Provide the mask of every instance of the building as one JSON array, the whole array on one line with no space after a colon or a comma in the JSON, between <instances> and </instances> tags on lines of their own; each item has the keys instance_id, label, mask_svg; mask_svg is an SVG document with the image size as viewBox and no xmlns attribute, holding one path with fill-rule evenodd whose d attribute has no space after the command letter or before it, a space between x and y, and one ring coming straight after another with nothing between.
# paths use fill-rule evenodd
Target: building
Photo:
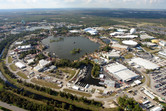
<instances>
[{"instance_id":1,"label":"building","mask_svg":"<svg viewBox=\"0 0 166 111\"><path fill-rule=\"evenodd\" d=\"M129 30L125 29L117 29L118 32L127 32Z\"/></svg>"},{"instance_id":2,"label":"building","mask_svg":"<svg viewBox=\"0 0 166 111\"><path fill-rule=\"evenodd\" d=\"M138 37L138 35L123 35L121 36L115 36L115 38L126 39L133 39Z\"/></svg>"},{"instance_id":3,"label":"building","mask_svg":"<svg viewBox=\"0 0 166 111\"><path fill-rule=\"evenodd\" d=\"M110 64L106 66L106 70L111 74L113 74L113 76L117 78L119 80L125 82L129 82L127 81L133 80L139 77L139 75L138 75L132 71L130 70L125 66L121 64L117 63L112 63L114 64Z\"/></svg>"},{"instance_id":4,"label":"building","mask_svg":"<svg viewBox=\"0 0 166 111\"><path fill-rule=\"evenodd\" d=\"M120 51L112 50L113 51L109 52L102 53L102 56L108 59L115 58L120 58Z\"/></svg>"},{"instance_id":5,"label":"building","mask_svg":"<svg viewBox=\"0 0 166 111\"><path fill-rule=\"evenodd\" d=\"M28 66L29 64L34 63L34 59L30 59L28 60L27 61Z\"/></svg>"},{"instance_id":6,"label":"building","mask_svg":"<svg viewBox=\"0 0 166 111\"><path fill-rule=\"evenodd\" d=\"M159 42L159 40L158 39L154 39L150 41L153 43L154 43L158 44Z\"/></svg>"},{"instance_id":7,"label":"building","mask_svg":"<svg viewBox=\"0 0 166 111\"><path fill-rule=\"evenodd\" d=\"M20 42L16 42L15 45L20 45L24 42L22 41L18 41Z\"/></svg>"},{"instance_id":8,"label":"building","mask_svg":"<svg viewBox=\"0 0 166 111\"><path fill-rule=\"evenodd\" d=\"M110 33L110 36L114 36L123 35L126 33L122 32L112 32L114 33Z\"/></svg>"},{"instance_id":9,"label":"building","mask_svg":"<svg viewBox=\"0 0 166 111\"><path fill-rule=\"evenodd\" d=\"M159 55L165 58L166 58L166 51L165 50L163 51L158 52Z\"/></svg>"},{"instance_id":10,"label":"building","mask_svg":"<svg viewBox=\"0 0 166 111\"><path fill-rule=\"evenodd\" d=\"M166 42L164 41L160 41L159 44L160 45L164 47L165 45L166 47Z\"/></svg>"},{"instance_id":11,"label":"building","mask_svg":"<svg viewBox=\"0 0 166 111\"><path fill-rule=\"evenodd\" d=\"M40 72L41 71L52 62L50 61L48 61L43 59L39 61L38 65L33 68L33 70Z\"/></svg>"},{"instance_id":12,"label":"building","mask_svg":"<svg viewBox=\"0 0 166 111\"><path fill-rule=\"evenodd\" d=\"M156 98L153 96L153 94L150 94L152 93L146 90L143 91L143 92L152 99Z\"/></svg>"},{"instance_id":13,"label":"building","mask_svg":"<svg viewBox=\"0 0 166 111\"><path fill-rule=\"evenodd\" d=\"M113 43L111 47L116 50L123 51L127 51L129 49L128 46L117 44L119 43L114 43L114 45Z\"/></svg>"},{"instance_id":14,"label":"building","mask_svg":"<svg viewBox=\"0 0 166 111\"><path fill-rule=\"evenodd\" d=\"M82 31L78 30L71 30L68 32L73 33L80 33Z\"/></svg>"},{"instance_id":15,"label":"building","mask_svg":"<svg viewBox=\"0 0 166 111\"><path fill-rule=\"evenodd\" d=\"M15 64L18 68L22 69L26 67L23 63L19 62L16 62Z\"/></svg>"},{"instance_id":16,"label":"building","mask_svg":"<svg viewBox=\"0 0 166 111\"><path fill-rule=\"evenodd\" d=\"M157 107L154 108L149 111L162 111L162 108L157 106Z\"/></svg>"},{"instance_id":17,"label":"building","mask_svg":"<svg viewBox=\"0 0 166 111\"><path fill-rule=\"evenodd\" d=\"M131 59L131 63L132 62L136 64L145 68L145 69L152 70L158 69L159 67L157 64L153 63L148 60L141 58L137 57L139 58L135 58Z\"/></svg>"},{"instance_id":18,"label":"building","mask_svg":"<svg viewBox=\"0 0 166 111\"><path fill-rule=\"evenodd\" d=\"M131 47L134 47L138 45L138 43L132 40L126 40L122 41L123 44Z\"/></svg>"},{"instance_id":19,"label":"building","mask_svg":"<svg viewBox=\"0 0 166 111\"><path fill-rule=\"evenodd\" d=\"M137 29L133 28L130 30L130 34L135 34L136 32L136 30Z\"/></svg>"},{"instance_id":20,"label":"building","mask_svg":"<svg viewBox=\"0 0 166 111\"><path fill-rule=\"evenodd\" d=\"M23 46L18 46L17 49L22 50L31 49L33 47L30 45L25 45Z\"/></svg>"},{"instance_id":21,"label":"building","mask_svg":"<svg viewBox=\"0 0 166 111\"><path fill-rule=\"evenodd\" d=\"M147 35L148 34L142 34L144 35L140 35L140 37L142 40L147 39L154 39L155 37Z\"/></svg>"},{"instance_id":22,"label":"building","mask_svg":"<svg viewBox=\"0 0 166 111\"><path fill-rule=\"evenodd\" d=\"M107 80L105 80L104 83L106 87L115 87L115 81Z\"/></svg>"}]
</instances>

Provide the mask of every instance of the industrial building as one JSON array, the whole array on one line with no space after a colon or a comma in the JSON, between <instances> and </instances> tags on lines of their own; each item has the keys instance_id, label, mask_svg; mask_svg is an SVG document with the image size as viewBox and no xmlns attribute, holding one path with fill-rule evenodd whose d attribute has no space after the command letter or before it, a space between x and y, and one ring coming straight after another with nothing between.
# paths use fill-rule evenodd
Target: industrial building
<instances>
[{"instance_id":1,"label":"industrial building","mask_svg":"<svg viewBox=\"0 0 166 111\"><path fill-rule=\"evenodd\" d=\"M109 52L102 53L102 56L108 59L115 58L120 58L120 51L112 50L113 51Z\"/></svg>"},{"instance_id":2,"label":"industrial building","mask_svg":"<svg viewBox=\"0 0 166 111\"><path fill-rule=\"evenodd\" d=\"M23 63L19 62L16 62L15 64L18 68L22 69L26 67Z\"/></svg>"},{"instance_id":3,"label":"industrial building","mask_svg":"<svg viewBox=\"0 0 166 111\"><path fill-rule=\"evenodd\" d=\"M114 43L114 45L113 43L111 47L116 50L123 51L127 51L129 49L128 46L117 44L119 43Z\"/></svg>"},{"instance_id":4,"label":"industrial building","mask_svg":"<svg viewBox=\"0 0 166 111\"><path fill-rule=\"evenodd\" d=\"M43 60L40 60L37 66L33 68L34 71L38 71L39 72L43 70L43 68L44 68L52 62L46 60L42 59Z\"/></svg>"},{"instance_id":5,"label":"industrial building","mask_svg":"<svg viewBox=\"0 0 166 111\"><path fill-rule=\"evenodd\" d=\"M113 76L114 76L119 80L125 82L127 82L131 80L135 79L139 77L139 75L137 75L137 74L130 70L125 66L121 64L117 63L112 63L114 64L110 64L106 66L107 71L111 74L113 74Z\"/></svg>"},{"instance_id":6,"label":"industrial building","mask_svg":"<svg viewBox=\"0 0 166 111\"><path fill-rule=\"evenodd\" d=\"M132 62L136 64L145 68L145 69L152 70L158 69L159 67L157 64L153 63L148 60L146 60L142 58L135 58L131 59L131 63L130 61L131 64Z\"/></svg>"}]
</instances>

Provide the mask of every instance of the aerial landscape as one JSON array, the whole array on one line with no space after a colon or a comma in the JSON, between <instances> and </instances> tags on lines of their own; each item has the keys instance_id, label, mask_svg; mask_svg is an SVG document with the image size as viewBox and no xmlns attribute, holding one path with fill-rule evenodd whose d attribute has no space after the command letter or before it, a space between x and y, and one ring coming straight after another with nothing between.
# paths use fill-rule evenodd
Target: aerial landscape
<instances>
[{"instance_id":1,"label":"aerial landscape","mask_svg":"<svg viewBox=\"0 0 166 111\"><path fill-rule=\"evenodd\" d=\"M102 2L99 0L89 0L85 1L81 0L23 0L0 0L0 111L88 111L166 111L166 11L166 0L106 0Z\"/></svg>"}]
</instances>

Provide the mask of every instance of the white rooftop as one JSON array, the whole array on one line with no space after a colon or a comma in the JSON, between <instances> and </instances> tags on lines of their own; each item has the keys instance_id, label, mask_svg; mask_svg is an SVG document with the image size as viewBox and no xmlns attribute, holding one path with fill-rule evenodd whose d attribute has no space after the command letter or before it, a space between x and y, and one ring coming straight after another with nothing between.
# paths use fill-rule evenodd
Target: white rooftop
<instances>
[{"instance_id":1,"label":"white rooftop","mask_svg":"<svg viewBox=\"0 0 166 111\"><path fill-rule=\"evenodd\" d=\"M131 39L136 38L139 36L137 35L126 35L122 36L114 36L117 38L127 38Z\"/></svg>"},{"instance_id":2,"label":"white rooftop","mask_svg":"<svg viewBox=\"0 0 166 111\"><path fill-rule=\"evenodd\" d=\"M160 107L156 107L150 110L151 111L161 111L163 109Z\"/></svg>"},{"instance_id":3,"label":"white rooftop","mask_svg":"<svg viewBox=\"0 0 166 111\"><path fill-rule=\"evenodd\" d=\"M141 58L134 58L130 60L138 65L142 66L146 69L152 70L150 69L154 70L152 69L158 69L159 67L157 64L153 63L148 60Z\"/></svg>"},{"instance_id":4,"label":"white rooftop","mask_svg":"<svg viewBox=\"0 0 166 111\"><path fill-rule=\"evenodd\" d=\"M132 79L138 77L138 75L134 73L134 72L130 70L126 67L124 65L117 63L113 63L115 64L109 64L106 68L108 71L114 75L116 76L114 77L118 77L116 78L124 81L127 81Z\"/></svg>"},{"instance_id":5,"label":"white rooftop","mask_svg":"<svg viewBox=\"0 0 166 111\"><path fill-rule=\"evenodd\" d=\"M19 62L16 62L15 64L18 68L22 68L26 67L23 63Z\"/></svg>"},{"instance_id":6,"label":"white rooftop","mask_svg":"<svg viewBox=\"0 0 166 111\"><path fill-rule=\"evenodd\" d=\"M125 40L121 42L123 43L123 44L132 46L136 46L138 43L132 40Z\"/></svg>"}]
</instances>

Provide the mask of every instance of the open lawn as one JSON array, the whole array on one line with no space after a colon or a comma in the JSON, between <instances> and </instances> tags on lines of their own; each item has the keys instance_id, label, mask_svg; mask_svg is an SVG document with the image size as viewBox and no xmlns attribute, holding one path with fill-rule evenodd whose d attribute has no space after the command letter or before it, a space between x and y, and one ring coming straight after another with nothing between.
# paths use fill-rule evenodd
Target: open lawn
<instances>
[{"instance_id":1,"label":"open lawn","mask_svg":"<svg viewBox=\"0 0 166 111\"><path fill-rule=\"evenodd\" d=\"M12 59L13 60L11 56L9 56L8 59L8 63L12 63Z\"/></svg>"},{"instance_id":2,"label":"open lawn","mask_svg":"<svg viewBox=\"0 0 166 111\"><path fill-rule=\"evenodd\" d=\"M17 66L16 68L15 64L12 64L8 67L10 67L12 71L17 71Z\"/></svg>"},{"instance_id":3,"label":"open lawn","mask_svg":"<svg viewBox=\"0 0 166 111\"><path fill-rule=\"evenodd\" d=\"M35 79L33 79L30 81L36 84L41 85L42 85L42 86L51 88L60 89L60 87L56 86L58 85L50 82L44 81L46 80L42 80L38 79L40 80L34 78Z\"/></svg>"},{"instance_id":4,"label":"open lawn","mask_svg":"<svg viewBox=\"0 0 166 111\"><path fill-rule=\"evenodd\" d=\"M129 53L125 55L124 58L127 59L132 59L130 58L134 57L132 53Z\"/></svg>"},{"instance_id":5,"label":"open lawn","mask_svg":"<svg viewBox=\"0 0 166 111\"><path fill-rule=\"evenodd\" d=\"M20 71L16 74L19 76L23 78L24 79L28 79L28 77L22 72Z\"/></svg>"},{"instance_id":6,"label":"open lawn","mask_svg":"<svg viewBox=\"0 0 166 111\"><path fill-rule=\"evenodd\" d=\"M71 68L57 68L60 70L65 73L68 73L70 75L68 79L69 80L76 74L76 70Z\"/></svg>"},{"instance_id":7,"label":"open lawn","mask_svg":"<svg viewBox=\"0 0 166 111\"><path fill-rule=\"evenodd\" d=\"M76 94L87 97L91 97L93 95L86 93L82 92L69 89L62 89L66 92L70 92L68 93Z\"/></svg>"}]
</instances>

